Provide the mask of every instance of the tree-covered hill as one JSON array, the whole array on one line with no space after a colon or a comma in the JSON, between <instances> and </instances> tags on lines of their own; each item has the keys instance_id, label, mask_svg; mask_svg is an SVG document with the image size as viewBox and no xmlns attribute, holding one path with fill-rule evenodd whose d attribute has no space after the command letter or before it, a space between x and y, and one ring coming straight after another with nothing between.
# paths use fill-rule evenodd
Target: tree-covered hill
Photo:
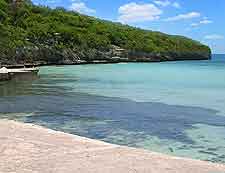
<instances>
[{"instance_id":1,"label":"tree-covered hill","mask_svg":"<svg viewBox=\"0 0 225 173\"><path fill-rule=\"evenodd\" d=\"M211 52L208 47L196 41L180 36L174 36L165 34L158 32L149 31L129 26L102 20L74 12L68 11L62 8L52 9L45 7L32 5L31 1L26 0L0 0L0 64L6 64L29 63L38 62L43 63L68 64L85 61L90 62L98 60L110 61L157 61L172 60L195 59L206 59L210 58Z\"/></svg>"}]
</instances>

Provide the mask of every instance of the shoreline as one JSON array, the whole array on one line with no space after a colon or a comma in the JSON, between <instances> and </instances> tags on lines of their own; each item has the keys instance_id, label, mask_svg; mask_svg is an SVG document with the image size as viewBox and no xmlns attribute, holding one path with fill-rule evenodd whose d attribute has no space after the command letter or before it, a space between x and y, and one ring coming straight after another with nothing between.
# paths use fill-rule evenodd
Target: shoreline
<instances>
[{"instance_id":1,"label":"shoreline","mask_svg":"<svg viewBox=\"0 0 225 173\"><path fill-rule=\"evenodd\" d=\"M163 59L155 60L150 60L146 59L140 60L113 60L109 61L105 60L101 60L87 61L76 62L60 63L54 63L44 62L38 63L40 62L34 63L16 64L10 64L12 65L5 64L1 64L2 67L5 67L10 69L19 68L25 68L23 67L30 68L34 67L49 66L59 66L76 65L82 65L107 64L111 64L128 63L155 63L168 62L191 61L208 61L212 60L211 58L207 59L198 58L200 59L194 58L196 59L175 59L161 60Z\"/></svg>"},{"instance_id":2,"label":"shoreline","mask_svg":"<svg viewBox=\"0 0 225 173\"><path fill-rule=\"evenodd\" d=\"M201 58L197 59L183 59L159 60L149 60L145 59L141 60L120 60L112 61L114 60L108 61L104 60L100 61L99 60L90 62L85 61L79 62L61 63L31 63L23 64L5 65L0 63L0 70L3 66L4 67L10 70L16 70L18 71L31 68L36 68L46 66L66 66L75 65L73 66L80 65L86 65L105 64L111 64L130 63L159 63L166 62L185 61L209 61L212 59L204 59ZM0 72L0 82L3 81L7 81L11 80L13 75L20 74L17 72L9 74L5 74ZM26 70L26 74L28 71L30 70ZM36 74L38 74L39 70L38 70Z\"/></svg>"},{"instance_id":3,"label":"shoreline","mask_svg":"<svg viewBox=\"0 0 225 173\"><path fill-rule=\"evenodd\" d=\"M225 173L225 165L221 164L185 158L176 157L150 151L111 144L96 140L56 131L32 124L27 124L5 119L0 120L0 149L1 153L0 158L0 172L9 173L9 172L26 173L36 172L37 173L48 173L52 172L57 173L75 173L73 172L86 173L90 172L97 173L105 172L110 173L118 172L121 173L131 172L146 173L173 173L177 172L182 173L188 173L193 172L198 173Z\"/></svg>"}]
</instances>

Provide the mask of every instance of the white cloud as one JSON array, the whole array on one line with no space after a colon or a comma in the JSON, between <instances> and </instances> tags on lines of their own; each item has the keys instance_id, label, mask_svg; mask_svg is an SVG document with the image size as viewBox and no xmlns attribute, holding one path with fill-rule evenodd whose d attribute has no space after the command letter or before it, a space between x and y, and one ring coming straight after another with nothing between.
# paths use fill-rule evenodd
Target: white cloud
<instances>
[{"instance_id":1,"label":"white cloud","mask_svg":"<svg viewBox=\"0 0 225 173\"><path fill-rule=\"evenodd\" d=\"M189 12L191 13L182 14L172 17L170 17L164 20L167 21L175 21L184 20L188 19L197 18L201 16L201 14L197 12Z\"/></svg>"},{"instance_id":2,"label":"white cloud","mask_svg":"<svg viewBox=\"0 0 225 173\"><path fill-rule=\"evenodd\" d=\"M134 2L123 5L123 6L120 7L118 11L120 16L118 20L123 23L134 23L147 21L151 21L156 20L160 18L160 16L163 12L153 4L150 3L138 4Z\"/></svg>"},{"instance_id":3,"label":"white cloud","mask_svg":"<svg viewBox=\"0 0 225 173\"><path fill-rule=\"evenodd\" d=\"M156 0L154 1L153 1L156 5L164 7L171 6L175 7L176 8L180 8L181 7L179 3L178 2L174 2L172 3L171 1L167 0Z\"/></svg>"},{"instance_id":4,"label":"white cloud","mask_svg":"<svg viewBox=\"0 0 225 173\"><path fill-rule=\"evenodd\" d=\"M206 35L204 38L204 39L209 40L220 40L224 39L224 36L222 35L216 34L212 34L210 35Z\"/></svg>"},{"instance_id":5,"label":"white cloud","mask_svg":"<svg viewBox=\"0 0 225 173\"><path fill-rule=\"evenodd\" d=\"M206 19L201 20L199 23L202 24L209 24L213 23L213 21Z\"/></svg>"},{"instance_id":6,"label":"white cloud","mask_svg":"<svg viewBox=\"0 0 225 173\"><path fill-rule=\"evenodd\" d=\"M92 9L88 7L87 6L85 3L79 0L72 0L72 3L70 7L70 10L76 11L80 13L87 14L91 14L96 13L96 10Z\"/></svg>"},{"instance_id":7,"label":"white cloud","mask_svg":"<svg viewBox=\"0 0 225 173\"><path fill-rule=\"evenodd\" d=\"M171 5L176 8L181 8L181 5L177 2L175 2Z\"/></svg>"},{"instance_id":8,"label":"white cloud","mask_svg":"<svg viewBox=\"0 0 225 173\"><path fill-rule=\"evenodd\" d=\"M205 25L213 23L213 21L209 20L206 18L203 19L196 23L192 23L191 26L193 27L197 27L201 25Z\"/></svg>"},{"instance_id":9,"label":"white cloud","mask_svg":"<svg viewBox=\"0 0 225 173\"><path fill-rule=\"evenodd\" d=\"M172 3L168 0L162 0L164 1L160 0L155 0L154 3L160 6L161 6L165 7L170 5Z\"/></svg>"},{"instance_id":10,"label":"white cloud","mask_svg":"<svg viewBox=\"0 0 225 173\"><path fill-rule=\"evenodd\" d=\"M196 27L199 26L199 23L192 23L191 25L192 27Z\"/></svg>"}]
</instances>

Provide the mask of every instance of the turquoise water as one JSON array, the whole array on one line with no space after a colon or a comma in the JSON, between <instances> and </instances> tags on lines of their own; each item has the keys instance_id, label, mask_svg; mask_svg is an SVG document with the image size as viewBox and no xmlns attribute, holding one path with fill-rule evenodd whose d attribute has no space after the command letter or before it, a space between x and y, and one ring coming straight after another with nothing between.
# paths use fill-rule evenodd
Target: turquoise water
<instances>
[{"instance_id":1,"label":"turquoise water","mask_svg":"<svg viewBox=\"0 0 225 173\"><path fill-rule=\"evenodd\" d=\"M151 63L129 63L98 65L64 66L41 67L40 78L21 81L0 82L0 117L38 124L54 129L122 145L143 148L168 154L218 162L225 162L225 56L221 55L214 55L212 61L194 61Z\"/></svg>"}]
</instances>

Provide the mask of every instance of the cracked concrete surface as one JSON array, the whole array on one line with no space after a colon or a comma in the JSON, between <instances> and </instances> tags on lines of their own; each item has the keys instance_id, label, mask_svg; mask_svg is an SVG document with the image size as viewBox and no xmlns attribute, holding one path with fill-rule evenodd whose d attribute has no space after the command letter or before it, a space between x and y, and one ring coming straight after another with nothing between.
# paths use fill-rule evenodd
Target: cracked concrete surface
<instances>
[{"instance_id":1,"label":"cracked concrete surface","mask_svg":"<svg viewBox=\"0 0 225 173\"><path fill-rule=\"evenodd\" d=\"M153 152L110 144L99 141L77 136L55 131L34 125L30 124L25 124L13 121L4 120L0 120L0 173L225 173L225 165L215 164L207 162L189 159L175 157Z\"/></svg>"}]
</instances>

